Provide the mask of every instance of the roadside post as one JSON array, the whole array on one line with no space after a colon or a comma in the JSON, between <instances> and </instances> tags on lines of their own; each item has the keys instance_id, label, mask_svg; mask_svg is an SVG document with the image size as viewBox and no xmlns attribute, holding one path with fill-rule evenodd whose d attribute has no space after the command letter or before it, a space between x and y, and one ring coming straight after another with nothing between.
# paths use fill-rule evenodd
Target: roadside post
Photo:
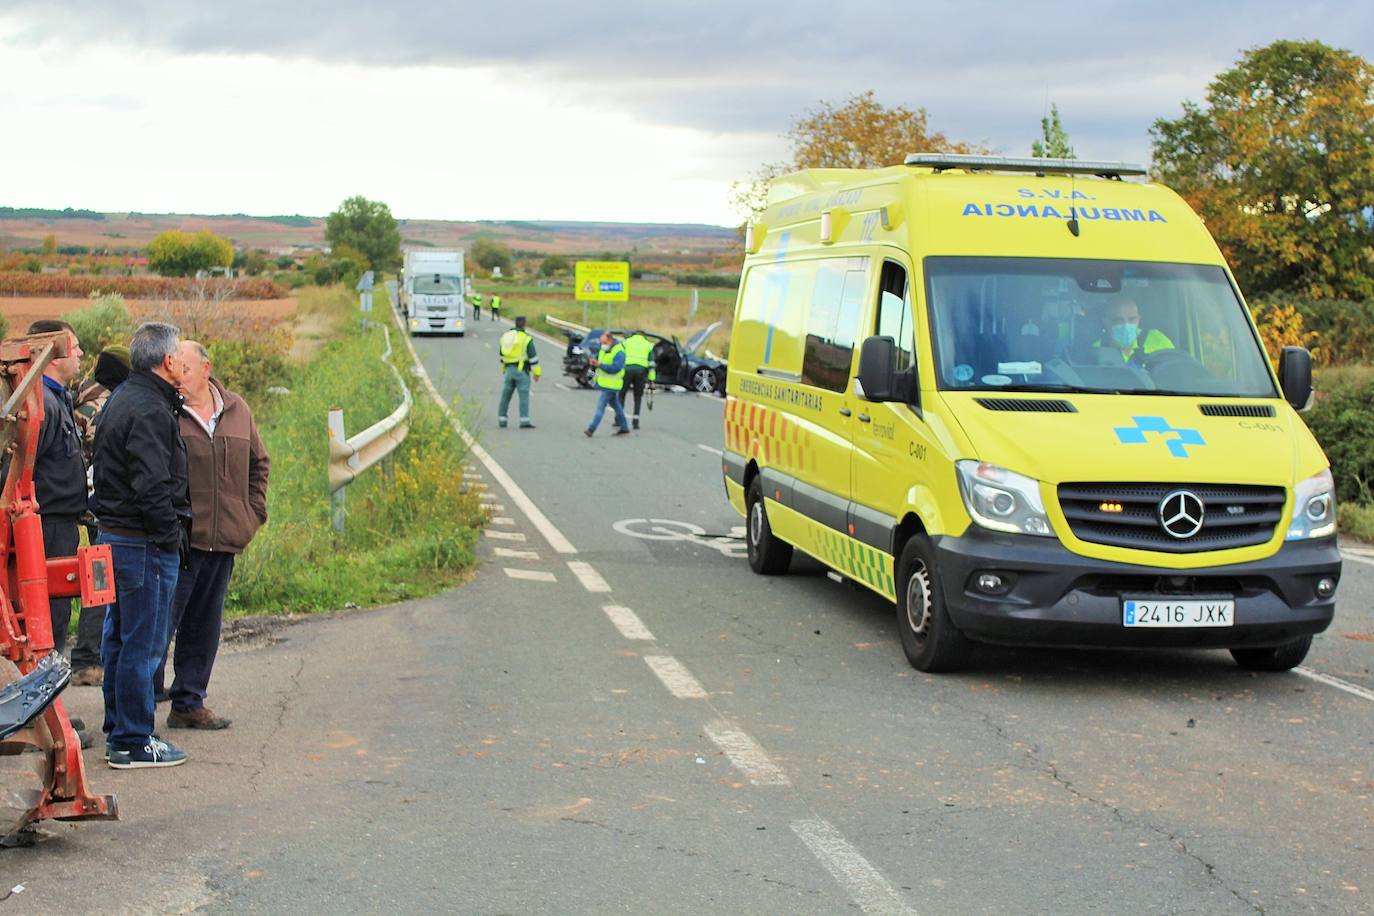
<instances>
[{"instance_id":1,"label":"roadside post","mask_svg":"<svg viewBox=\"0 0 1374 916\"><path fill-rule=\"evenodd\" d=\"M606 302L606 328L611 327L612 303L628 301L630 284L629 262L593 261L580 261L575 264L574 279L575 299L583 303L583 325L588 323L587 314L588 304L592 302Z\"/></svg>"},{"instance_id":2,"label":"roadside post","mask_svg":"<svg viewBox=\"0 0 1374 916\"><path fill-rule=\"evenodd\" d=\"M360 294L360 310L362 314L362 326L366 328L369 316L372 310L372 291L374 287L374 271L368 270L362 274L355 288Z\"/></svg>"},{"instance_id":3,"label":"roadside post","mask_svg":"<svg viewBox=\"0 0 1374 916\"><path fill-rule=\"evenodd\" d=\"M699 300L699 289L693 288L691 292L689 315L689 323L694 322L697 312Z\"/></svg>"}]
</instances>

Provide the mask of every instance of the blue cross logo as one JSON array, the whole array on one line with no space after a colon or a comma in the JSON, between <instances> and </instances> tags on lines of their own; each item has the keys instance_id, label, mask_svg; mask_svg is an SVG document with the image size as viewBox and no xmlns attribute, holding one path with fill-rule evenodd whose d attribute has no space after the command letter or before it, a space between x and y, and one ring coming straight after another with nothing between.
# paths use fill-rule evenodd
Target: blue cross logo
<instances>
[{"instance_id":1,"label":"blue cross logo","mask_svg":"<svg viewBox=\"0 0 1374 916\"><path fill-rule=\"evenodd\" d=\"M1120 427L1115 428L1115 433L1122 444L1143 444L1147 442L1147 433L1156 433L1163 437L1171 434L1175 437L1166 440L1167 447L1172 455L1177 458L1186 458L1190 457L1187 451L1188 446L1202 446L1206 444L1199 430L1174 428L1163 417L1137 416L1132 418L1136 426Z\"/></svg>"}]
</instances>

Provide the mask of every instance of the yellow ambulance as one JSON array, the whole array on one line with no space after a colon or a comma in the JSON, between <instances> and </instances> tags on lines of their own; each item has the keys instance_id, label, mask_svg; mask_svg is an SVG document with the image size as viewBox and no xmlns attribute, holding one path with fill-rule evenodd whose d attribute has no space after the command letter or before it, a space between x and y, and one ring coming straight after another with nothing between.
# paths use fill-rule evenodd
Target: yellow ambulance
<instances>
[{"instance_id":1,"label":"yellow ambulance","mask_svg":"<svg viewBox=\"0 0 1374 916\"><path fill-rule=\"evenodd\" d=\"M730 503L745 517L749 562L758 574L784 573L796 548L894 602L904 651L918 670L952 670L974 642L1050 646L1226 648L1247 669L1286 670L1302 662L1314 635L1330 625L1341 568L1332 478L1323 452L1298 415L1311 398L1311 358L1304 349L1286 348L1274 373L1234 279L1201 221L1177 195L1124 163L915 154L901 166L872 170L806 170L774 181L765 213L751 226L732 336L724 428L724 483Z\"/></svg>"}]
</instances>

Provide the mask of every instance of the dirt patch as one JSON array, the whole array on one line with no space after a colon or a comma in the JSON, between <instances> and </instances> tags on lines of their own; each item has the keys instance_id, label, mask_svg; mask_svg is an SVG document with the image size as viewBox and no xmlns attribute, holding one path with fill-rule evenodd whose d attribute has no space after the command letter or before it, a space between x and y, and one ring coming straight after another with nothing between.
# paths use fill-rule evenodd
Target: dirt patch
<instances>
[{"instance_id":1,"label":"dirt patch","mask_svg":"<svg viewBox=\"0 0 1374 916\"><path fill-rule=\"evenodd\" d=\"M221 638L223 645L239 648L252 648L279 643L285 640L280 631L305 619L303 615L259 615L233 618L224 621Z\"/></svg>"}]
</instances>

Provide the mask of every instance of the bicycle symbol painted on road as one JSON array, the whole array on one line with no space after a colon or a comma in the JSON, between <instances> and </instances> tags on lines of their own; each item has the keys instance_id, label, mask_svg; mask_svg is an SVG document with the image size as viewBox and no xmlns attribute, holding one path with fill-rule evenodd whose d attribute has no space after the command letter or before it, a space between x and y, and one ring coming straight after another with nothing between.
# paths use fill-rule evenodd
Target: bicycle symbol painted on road
<instances>
[{"instance_id":1,"label":"bicycle symbol painted on road","mask_svg":"<svg viewBox=\"0 0 1374 916\"><path fill-rule=\"evenodd\" d=\"M728 558L741 559L747 557L747 546L744 540L745 526L733 526L728 535L712 535L693 523L668 519L631 518L618 521L613 524L613 529L621 534L645 540L664 541L683 541L716 550Z\"/></svg>"}]
</instances>

